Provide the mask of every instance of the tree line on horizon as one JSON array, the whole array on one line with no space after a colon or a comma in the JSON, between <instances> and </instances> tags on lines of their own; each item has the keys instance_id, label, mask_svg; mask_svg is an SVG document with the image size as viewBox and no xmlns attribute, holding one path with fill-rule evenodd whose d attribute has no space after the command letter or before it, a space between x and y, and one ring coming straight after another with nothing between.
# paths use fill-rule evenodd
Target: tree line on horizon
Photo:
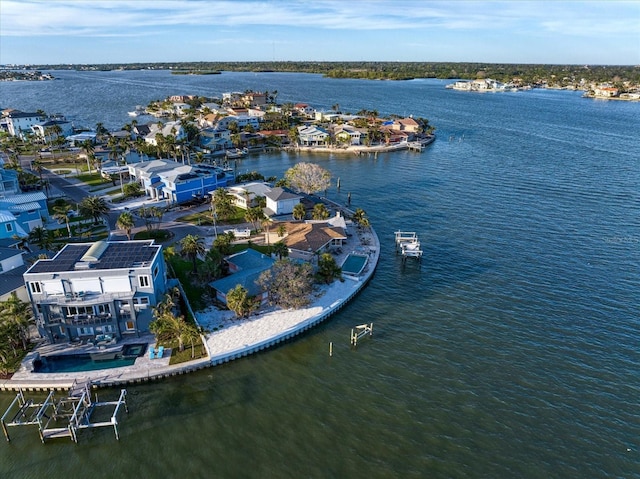
<instances>
[{"instance_id":1,"label":"tree line on horizon","mask_svg":"<svg viewBox=\"0 0 640 479\"><path fill-rule=\"evenodd\" d=\"M254 62L160 62L138 63L80 64L31 65L22 67L26 69L49 70L96 70L100 71L153 69L164 70L198 72L228 71L245 72L289 72L321 74L333 78L352 78L388 80L407 80L417 78L462 79L490 78L506 82L519 78L523 83L534 84L544 81L576 82L582 79L591 82L629 82L640 85L640 65L578 65L506 63L456 62L380 62L374 61L352 62L280 61Z\"/></svg>"}]
</instances>

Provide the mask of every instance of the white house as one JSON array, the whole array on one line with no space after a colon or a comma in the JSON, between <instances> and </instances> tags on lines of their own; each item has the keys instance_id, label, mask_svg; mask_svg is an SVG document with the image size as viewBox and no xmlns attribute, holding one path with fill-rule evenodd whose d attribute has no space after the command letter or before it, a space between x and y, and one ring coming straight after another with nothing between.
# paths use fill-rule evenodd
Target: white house
<instances>
[{"instance_id":1,"label":"white house","mask_svg":"<svg viewBox=\"0 0 640 479\"><path fill-rule=\"evenodd\" d=\"M51 259L40 259L24 273L23 277L36 318L36 324L41 335L53 343L93 339L96 335L109 334L116 338L137 337L148 330L149 324L153 318L151 308L159 302L167 289L166 269L161 246L151 241L121 241L115 242L99 241L95 243L68 244Z\"/></svg>"},{"instance_id":2,"label":"white house","mask_svg":"<svg viewBox=\"0 0 640 479\"><path fill-rule=\"evenodd\" d=\"M32 126L45 121L46 119L45 115L38 113L23 112L17 110L13 110L6 114L5 117L7 123L8 131L11 136L16 136L22 139L26 139L26 135L32 133Z\"/></svg>"},{"instance_id":3,"label":"white house","mask_svg":"<svg viewBox=\"0 0 640 479\"><path fill-rule=\"evenodd\" d=\"M291 214L294 208L300 201L302 197L301 196L279 187L275 187L265 194L266 200L266 212L269 216L278 215Z\"/></svg>"}]
</instances>

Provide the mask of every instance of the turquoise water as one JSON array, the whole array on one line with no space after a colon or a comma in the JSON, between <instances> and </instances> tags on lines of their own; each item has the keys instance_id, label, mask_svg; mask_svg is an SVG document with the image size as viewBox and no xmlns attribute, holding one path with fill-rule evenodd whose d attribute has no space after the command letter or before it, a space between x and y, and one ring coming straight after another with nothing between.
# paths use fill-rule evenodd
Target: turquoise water
<instances>
[{"instance_id":1,"label":"turquoise water","mask_svg":"<svg viewBox=\"0 0 640 479\"><path fill-rule=\"evenodd\" d=\"M124 346L122 352L112 359L102 360L93 360L90 354L75 354L53 355L43 357L40 361L35 363L34 373L51 373L93 371L98 370L129 366L134 364L137 358L144 355L147 344L129 344Z\"/></svg>"},{"instance_id":2,"label":"turquoise water","mask_svg":"<svg viewBox=\"0 0 640 479\"><path fill-rule=\"evenodd\" d=\"M355 254L349 254L346 258L344 262L341 267L343 272L352 274L357 275L361 273L368 260L369 257Z\"/></svg>"},{"instance_id":3,"label":"turquoise water","mask_svg":"<svg viewBox=\"0 0 640 479\"><path fill-rule=\"evenodd\" d=\"M113 128L130 121L126 113L138 104L175 94L217 94L254 88L278 90L278 101L305 102L328 110L337 102L344 111L364 109L426 117L437 127L438 140L421 154L403 152L367 157L274 154L243 158L238 169L280 176L297 161L315 161L341 179L341 191L329 189L328 196L364 209L381 240L381 260L372 281L351 304L323 325L275 349L225 365L160 382L128 387L129 414L120 419L120 442L107 430L82 431L79 446L64 440L41 445L35 431L12 431L13 442L0 445L0 478L136 476L366 478L625 478L640 477L640 416L638 408L640 349L640 104L581 99L579 92L534 90L526 93L476 94L446 90L441 81L375 82L325 79L317 75L224 73L214 76L172 76L166 72L61 72L55 82L0 84L0 105L65 113L88 125L100 121ZM417 232L424 254L420 268L395 256L394 231L398 230ZM374 322L374 335L349 348L349 332L355 325ZM4 409L14 396L0 393L0 409ZM329 341L334 343L333 358L328 355ZM119 391L100 391L104 398Z\"/></svg>"}]
</instances>

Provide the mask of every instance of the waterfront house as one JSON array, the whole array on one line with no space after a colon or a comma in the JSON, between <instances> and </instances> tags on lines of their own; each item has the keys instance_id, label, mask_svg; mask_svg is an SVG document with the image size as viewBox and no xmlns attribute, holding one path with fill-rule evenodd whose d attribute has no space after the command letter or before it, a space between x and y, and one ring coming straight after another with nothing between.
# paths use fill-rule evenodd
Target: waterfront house
<instances>
[{"instance_id":1,"label":"waterfront house","mask_svg":"<svg viewBox=\"0 0 640 479\"><path fill-rule=\"evenodd\" d=\"M410 117L408 118L398 119L393 122L391 126L391 129L399 131L405 131L411 133L417 133L420 131L420 127L419 123L414 120L414 119Z\"/></svg>"},{"instance_id":2,"label":"waterfront house","mask_svg":"<svg viewBox=\"0 0 640 479\"><path fill-rule=\"evenodd\" d=\"M211 151L218 151L233 147L233 144L231 140L231 131L225 128L206 128L202 130L198 136L199 144L201 147Z\"/></svg>"},{"instance_id":3,"label":"waterfront house","mask_svg":"<svg viewBox=\"0 0 640 479\"><path fill-rule=\"evenodd\" d=\"M255 130L259 130L259 118L254 116L244 115L237 115L239 116L229 115L231 116L222 117L215 125L216 129L229 129L229 126L233 123L237 124L237 128L241 130L248 125L251 125Z\"/></svg>"},{"instance_id":4,"label":"waterfront house","mask_svg":"<svg viewBox=\"0 0 640 479\"><path fill-rule=\"evenodd\" d=\"M227 192L230 196L234 205L246 210L247 209L257 206L259 197L265 197L272 189L268 183L262 182L251 182L232 186L227 189Z\"/></svg>"},{"instance_id":5,"label":"waterfront house","mask_svg":"<svg viewBox=\"0 0 640 479\"><path fill-rule=\"evenodd\" d=\"M148 124L150 131L144 138L146 143L157 146L157 135L160 134L165 137L169 136L173 136L176 141L183 140L186 136L180 121L172 121L164 124L152 123Z\"/></svg>"},{"instance_id":6,"label":"waterfront house","mask_svg":"<svg viewBox=\"0 0 640 479\"><path fill-rule=\"evenodd\" d=\"M315 256L329 251L333 248L338 248L342 246L347 239L346 224L343 217L338 213L334 217L327 220L310 220L302 223L298 222L283 222L278 224L284 224L286 231L285 235L280 240L284 242L289 251L289 257L293 259L301 259L307 261L312 261Z\"/></svg>"},{"instance_id":7,"label":"waterfront house","mask_svg":"<svg viewBox=\"0 0 640 479\"><path fill-rule=\"evenodd\" d=\"M165 199L172 203L179 203L191 200L195 197L204 197L208 192L232 183L234 178L233 173L214 166L205 164L193 165L185 165L181 163L169 160L154 160L129 166L129 175L140 183L142 187L152 200L158 200Z\"/></svg>"},{"instance_id":8,"label":"waterfront house","mask_svg":"<svg viewBox=\"0 0 640 479\"><path fill-rule=\"evenodd\" d=\"M5 114L5 119L7 126L8 133L12 136L16 136L23 140L25 140L32 132L32 127L37 124L45 121L46 119L45 115L38 113L24 112L17 110L12 110Z\"/></svg>"},{"instance_id":9,"label":"waterfront house","mask_svg":"<svg viewBox=\"0 0 640 479\"><path fill-rule=\"evenodd\" d=\"M240 285L248 292L249 296L256 297L263 303L267 300L268 294L258 286L257 281L262 273L272 267L275 262L273 258L250 248L230 256L225 259L229 270L229 275L225 277L209 283L210 287L215 291L216 299L226 306L226 297L227 293L238 285Z\"/></svg>"},{"instance_id":10,"label":"waterfront house","mask_svg":"<svg viewBox=\"0 0 640 479\"><path fill-rule=\"evenodd\" d=\"M34 124L31 128L36 138L47 143L53 142L58 138L65 138L73 134L74 131L72 123L68 121L60 119L50 119L45 121ZM59 127L60 131L58 134L54 129Z\"/></svg>"},{"instance_id":11,"label":"waterfront house","mask_svg":"<svg viewBox=\"0 0 640 479\"><path fill-rule=\"evenodd\" d=\"M334 137L337 142L349 145L360 145L361 143L362 132L358 129L354 127L349 125L344 124L342 125L335 125L333 132Z\"/></svg>"},{"instance_id":12,"label":"waterfront house","mask_svg":"<svg viewBox=\"0 0 640 479\"><path fill-rule=\"evenodd\" d=\"M298 127L299 137L299 141L300 145L305 146L324 146L329 136L329 134L323 129L314 125L302 125Z\"/></svg>"},{"instance_id":13,"label":"waterfront house","mask_svg":"<svg viewBox=\"0 0 640 479\"><path fill-rule=\"evenodd\" d=\"M27 270L23 276L36 319L36 324L41 335L53 343L92 339L98 334L109 334L116 338L135 337L148 331L149 325L153 318L151 308L161 301L167 289L166 269L161 246L149 241L122 241L114 242L102 241L80 244L67 244L51 259L40 259Z\"/></svg>"},{"instance_id":14,"label":"waterfront house","mask_svg":"<svg viewBox=\"0 0 640 479\"><path fill-rule=\"evenodd\" d=\"M220 187L225 187L234 182L234 177L231 171L227 171L215 166L204 164L196 165L182 165L171 170L158 173L159 180L163 184L160 188L162 194L160 199L166 199L173 203L182 203L197 198L201 198Z\"/></svg>"},{"instance_id":15,"label":"waterfront house","mask_svg":"<svg viewBox=\"0 0 640 479\"><path fill-rule=\"evenodd\" d=\"M296 111L303 116L307 117L308 118L313 118L315 115L315 109L307 104L305 103L298 103L294 105L294 110Z\"/></svg>"}]
</instances>

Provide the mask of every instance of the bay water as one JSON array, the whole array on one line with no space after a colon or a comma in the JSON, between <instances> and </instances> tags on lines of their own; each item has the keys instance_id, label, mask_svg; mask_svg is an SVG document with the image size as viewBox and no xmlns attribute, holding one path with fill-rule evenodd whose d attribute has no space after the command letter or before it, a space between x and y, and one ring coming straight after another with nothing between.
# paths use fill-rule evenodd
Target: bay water
<instances>
[{"instance_id":1,"label":"bay water","mask_svg":"<svg viewBox=\"0 0 640 479\"><path fill-rule=\"evenodd\" d=\"M335 181L327 196L364 209L381 240L382 257L373 280L353 302L321 326L277 348L232 363L167 380L127 387L130 412L121 418L119 442L108 427L80 432L78 445L64 439L41 445L35 429L12 428L12 442L0 444L0 476L9 478L118 477L403 478L571 478L640 477L640 103L584 100L579 92L541 90L478 94L445 90L446 81L420 79L402 82L327 79L317 75L282 73L229 73L206 76L171 75L168 71L60 72L54 82L0 82L0 107L63 113L77 124L93 127L99 121L112 130L132 120L126 111L173 94L221 95L224 91L278 90L278 102L305 102L318 109L366 110L430 118L439 139L421 153L403 152L363 156L315 154L263 154L242 159L237 169L278 176L298 161L312 161L330 170ZM424 249L423 263L402 263L395 253L393 232L416 231ZM374 337L363 339L355 350L348 347L351 327L373 321ZM4 411L15 395L0 392L0 411ZM99 397L117 396L118 391L100 390ZM334 342L333 357L328 356L329 342Z\"/></svg>"}]
</instances>

